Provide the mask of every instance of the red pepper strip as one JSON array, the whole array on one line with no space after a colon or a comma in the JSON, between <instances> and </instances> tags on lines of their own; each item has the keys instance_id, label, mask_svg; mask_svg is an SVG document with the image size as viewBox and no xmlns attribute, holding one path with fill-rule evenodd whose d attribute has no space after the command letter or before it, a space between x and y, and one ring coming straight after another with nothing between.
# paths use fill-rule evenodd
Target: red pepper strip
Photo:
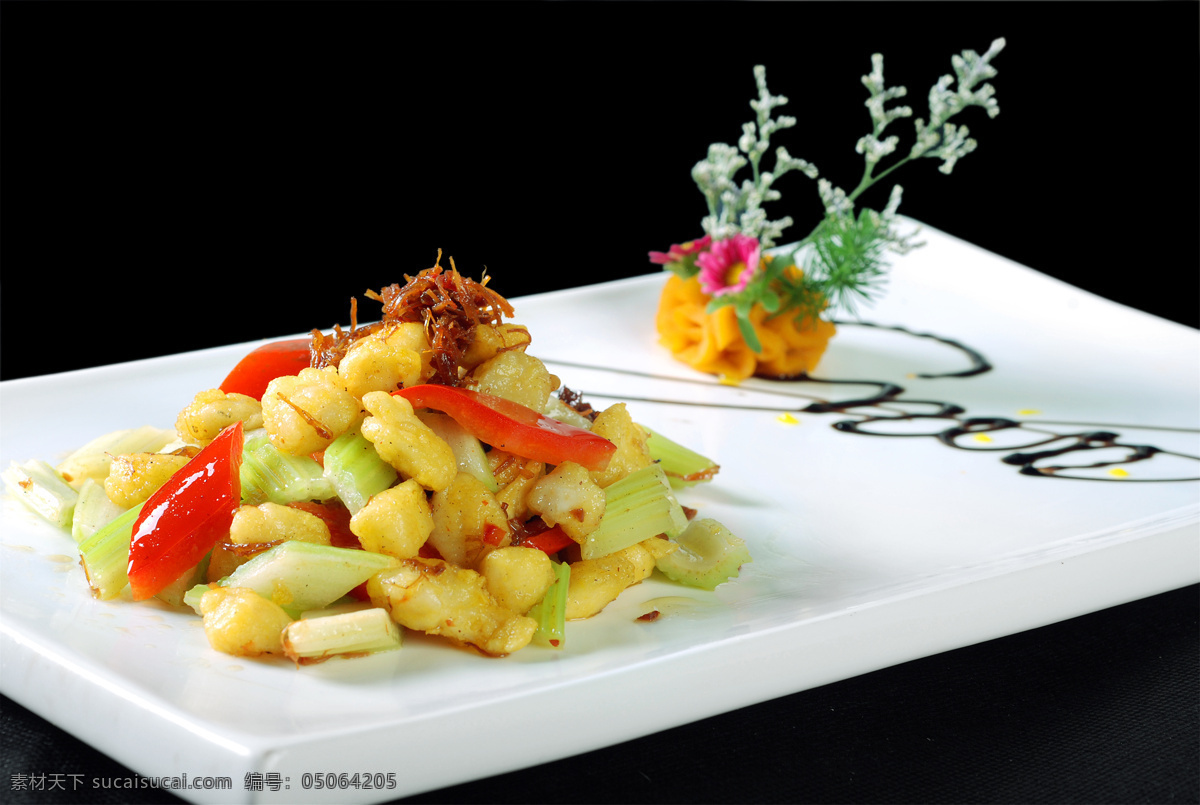
<instances>
[{"instance_id":1,"label":"red pepper strip","mask_svg":"<svg viewBox=\"0 0 1200 805\"><path fill-rule=\"evenodd\" d=\"M257 348L247 355L238 363L221 384L220 388L222 392L244 394L260 400L271 380L281 376L294 375L310 365L310 337L269 343Z\"/></svg>"},{"instance_id":2,"label":"red pepper strip","mask_svg":"<svg viewBox=\"0 0 1200 805\"><path fill-rule=\"evenodd\" d=\"M465 389L437 384L423 384L392 392L406 399L416 408L431 408L445 412L471 434L486 444L521 457L556 465L569 461L579 464L590 470L603 470L617 448L612 442L586 430L559 422L510 400Z\"/></svg>"},{"instance_id":3,"label":"red pepper strip","mask_svg":"<svg viewBox=\"0 0 1200 805\"><path fill-rule=\"evenodd\" d=\"M193 567L219 542L227 536L234 513L240 503L240 470L243 446L243 430L241 421L227 427L150 497L144 505L132 531L128 576L134 601L152 597Z\"/></svg>"},{"instance_id":4,"label":"red pepper strip","mask_svg":"<svg viewBox=\"0 0 1200 805\"><path fill-rule=\"evenodd\" d=\"M558 525L526 537L522 540L521 545L538 549L549 555L554 554L575 543Z\"/></svg>"}]
</instances>

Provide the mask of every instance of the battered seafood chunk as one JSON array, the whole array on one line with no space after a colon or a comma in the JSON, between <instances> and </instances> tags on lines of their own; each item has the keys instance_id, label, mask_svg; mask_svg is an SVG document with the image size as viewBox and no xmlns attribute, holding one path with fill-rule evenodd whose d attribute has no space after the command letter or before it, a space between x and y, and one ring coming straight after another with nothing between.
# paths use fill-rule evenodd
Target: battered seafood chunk
<instances>
[{"instance_id":1,"label":"battered seafood chunk","mask_svg":"<svg viewBox=\"0 0 1200 805\"><path fill-rule=\"evenodd\" d=\"M428 541L445 560L473 568L486 553L494 548L509 545L511 538L507 515L494 495L474 476L466 472L459 472L452 483L444 490L433 494L431 502L434 527Z\"/></svg>"},{"instance_id":2,"label":"battered seafood chunk","mask_svg":"<svg viewBox=\"0 0 1200 805\"><path fill-rule=\"evenodd\" d=\"M204 593L200 604L206 636L214 649L233 655L251 657L267 654L283 654L282 631L292 620L281 607L249 589L214 587Z\"/></svg>"},{"instance_id":3,"label":"battered seafood chunk","mask_svg":"<svg viewBox=\"0 0 1200 805\"><path fill-rule=\"evenodd\" d=\"M346 390L334 367L302 369L298 375L280 377L271 381L262 399L263 423L273 444L281 451L298 456L320 452L336 438L356 426L363 414L358 400Z\"/></svg>"},{"instance_id":4,"label":"battered seafood chunk","mask_svg":"<svg viewBox=\"0 0 1200 805\"><path fill-rule=\"evenodd\" d=\"M338 373L350 394L360 399L366 394L373 391L390 392L420 382L422 373L422 356L416 351L398 344L394 345L386 339L387 331L381 330L354 343L339 364Z\"/></svg>"},{"instance_id":5,"label":"battered seafood chunk","mask_svg":"<svg viewBox=\"0 0 1200 805\"><path fill-rule=\"evenodd\" d=\"M646 444L646 434L631 418L624 403L617 403L604 410L595 420L591 429L594 434L604 437L617 446L617 450L612 456L605 470L592 472L592 477L600 487L604 488L634 472L653 463Z\"/></svg>"},{"instance_id":6,"label":"battered seafood chunk","mask_svg":"<svg viewBox=\"0 0 1200 805\"><path fill-rule=\"evenodd\" d=\"M186 443L202 446L207 445L226 427L238 421L242 421L245 431L259 428L263 426L262 407L259 401L247 395L236 393L227 394L216 388L198 392L191 403L180 412L176 421L176 430Z\"/></svg>"},{"instance_id":7,"label":"battered seafood chunk","mask_svg":"<svg viewBox=\"0 0 1200 805\"><path fill-rule=\"evenodd\" d=\"M411 479L371 497L367 504L351 518L350 528L365 550L403 558L415 557L435 526L425 492L417 482Z\"/></svg>"},{"instance_id":8,"label":"battered seafood chunk","mask_svg":"<svg viewBox=\"0 0 1200 805\"><path fill-rule=\"evenodd\" d=\"M579 561L571 565L571 571L566 614L568 620L587 618L596 614L614 600L627 588L649 577L655 569L655 553L642 542L618 552L599 558ZM661 540L652 537L648 542Z\"/></svg>"},{"instance_id":9,"label":"battered seafood chunk","mask_svg":"<svg viewBox=\"0 0 1200 805\"><path fill-rule=\"evenodd\" d=\"M531 342L531 337L527 328L516 324L482 324L472 328L470 344L462 356L461 365L469 371L504 351L524 351Z\"/></svg>"},{"instance_id":10,"label":"battered seafood chunk","mask_svg":"<svg viewBox=\"0 0 1200 805\"><path fill-rule=\"evenodd\" d=\"M444 489L453 481L458 471L457 461L450 446L417 417L412 406L406 399L381 392L371 392L363 397L362 404L370 414L361 424L361 434L373 444L381 457L407 478L412 478L424 488L436 491Z\"/></svg>"},{"instance_id":11,"label":"battered seafood chunk","mask_svg":"<svg viewBox=\"0 0 1200 805\"><path fill-rule=\"evenodd\" d=\"M504 656L530 644L538 622L502 607L487 591L484 577L472 570L458 567L436 559L411 558L401 561L400 567L376 574L366 584L373 605L388 609L393 619L402 626L470 645L489 655Z\"/></svg>"},{"instance_id":12,"label":"battered seafood chunk","mask_svg":"<svg viewBox=\"0 0 1200 805\"><path fill-rule=\"evenodd\" d=\"M104 481L104 488L107 496L114 504L127 509L144 502L176 472L189 462L187 457L173 454L149 453L137 453L113 457L108 474Z\"/></svg>"},{"instance_id":13,"label":"battered seafood chunk","mask_svg":"<svg viewBox=\"0 0 1200 805\"><path fill-rule=\"evenodd\" d=\"M547 554L536 548L509 546L491 552L485 556L481 564L481 572L486 581L486 589L500 605L519 614L525 614L544 597L547 591L556 578L552 563Z\"/></svg>"},{"instance_id":14,"label":"battered seafood chunk","mask_svg":"<svg viewBox=\"0 0 1200 805\"><path fill-rule=\"evenodd\" d=\"M234 514L229 533L230 542L236 545L270 544L286 540L294 540L326 545L332 544L328 526L321 518L303 510L270 502L257 505L242 505Z\"/></svg>"},{"instance_id":15,"label":"battered seafood chunk","mask_svg":"<svg viewBox=\"0 0 1200 805\"><path fill-rule=\"evenodd\" d=\"M511 400L539 412L543 409L553 388L551 375L540 360L521 351L505 351L479 365L470 375L466 386L476 391Z\"/></svg>"},{"instance_id":16,"label":"battered seafood chunk","mask_svg":"<svg viewBox=\"0 0 1200 805\"><path fill-rule=\"evenodd\" d=\"M596 528L604 514L606 506L605 492L592 479L588 471L580 465L572 462L565 462L533 484L526 497L528 509L538 515L550 526L558 525L565 533L577 542L581 541Z\"/></svg>"}]
</instances>

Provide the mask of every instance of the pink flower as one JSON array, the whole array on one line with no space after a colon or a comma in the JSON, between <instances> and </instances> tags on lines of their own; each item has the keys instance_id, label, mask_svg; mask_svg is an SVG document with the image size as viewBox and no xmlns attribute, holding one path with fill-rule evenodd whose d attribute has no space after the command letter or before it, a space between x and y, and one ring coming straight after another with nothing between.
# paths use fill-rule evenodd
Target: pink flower
<instances>
[{"instance_id":1,"label":"pink flower","mask_svg":"<svg viewBox=\"0 0 1200 805\"><path fill-rule=\"evenodd\" d=\"M650 261L655 264L664 265L683 262L689 256L707 249L712 240L711 235L706 235L699 239L679 244L672 244L668 252L661 252L653 251L649 253Z\"/></svg>"},{"instance_id":2,"label":"pink flower","mask_svg":"<svg viewBox=\"0 0 1200 805\"><path fill-rule=\"evenodd\" d=\"M740 292L745 289L759 267L762 250L757 239L738 233L729 239L712 243L711 249L697 258L696 262L700 269L699 282L704 293L714 296Z\"/></svg>"}]
</instances>

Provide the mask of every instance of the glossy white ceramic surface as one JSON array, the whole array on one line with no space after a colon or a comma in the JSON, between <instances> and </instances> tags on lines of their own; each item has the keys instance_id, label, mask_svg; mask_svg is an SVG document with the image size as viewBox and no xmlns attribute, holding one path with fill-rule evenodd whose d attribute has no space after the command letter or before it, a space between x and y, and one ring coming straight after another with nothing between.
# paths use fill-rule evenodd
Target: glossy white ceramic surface
<instances>
[{"instance_id":1,"label":"glossy white ceramic surface","mask_svg":"<svg viewBox=\"0 0 1200 805\"><path fill-rule=\"evenodd\" d=\"M1200 456L1200 338L1196 331L1125 309L927 228L923 248L895 261L888 295L863 317L957 340L979 351L995 368L975 377L921 379L914 375L966 369L966 355L945 344L892 330L842 326L817 374L824 378L884 380L905 387L900 399L956 403L967 417L1001 417L1023 422L1022 428L967 436L958 450L929 435L884 438L838 431L832 423L885 412L804 413L813 398L840 399L872 388L752 380L735 389L696 374L657 347L652 322L662 275L514 300L517 316L534 334L530 351L599 408L625 398L635 419L720 461L716 482L684 493L681 500L744 536L755 558L738 580L709 594L653 579L628 591L598 618L569 624L565 650L530 648L504 659L487 659L411 634L400 652L297 669L287 662L243 660L211 651L198 619L157 605L91 599L71 541L6 497L0 546L0 690L145 776L229 776L232 789L175 791L195 802L374 802L533 765L922 656L1002 636L1200 580L1200 483L1152 480L1200 475L1198 460L1162 454L1146 460L1081 472L1096 480L1032 477L1001 461L1034 432L1114 431L1123 442ZM233 347L0 385L0 464L35 457L53 461L102 432L149 423L167 427L196 391L216 384L247 348ZM304 774L395 772L395 787L305 790ZM932 435L957 423L942 417L889 424L894 431ZM277 774L278 789L246 790L249 773ZM1063 463L1091 463L1100 452L1064 456ZM664 614L652 623L636 619L650 607Z\"/></svg>"}]
</instances>

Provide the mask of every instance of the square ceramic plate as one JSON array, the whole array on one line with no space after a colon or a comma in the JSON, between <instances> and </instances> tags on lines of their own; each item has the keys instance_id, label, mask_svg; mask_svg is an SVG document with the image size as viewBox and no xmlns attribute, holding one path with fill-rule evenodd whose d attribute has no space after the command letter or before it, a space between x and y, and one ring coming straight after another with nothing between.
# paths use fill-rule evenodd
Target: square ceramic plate
<instances>
[{"instance_id":1,"label":"square ceramic plate","mask_svg":"<svg viewBox=\"0 0 1200 805\"><path fill-rule=\"evenodd\" d=\"M1034 627L1198 581L1200 383L1197 332L1099 299L932 230L924 231L925 247L895 262L888 296L868 315L879 327L844 324L819 369L822 380L882 381L903 387L890 402L806 412L815 400L842 402L878 392L873 384L750 381L735 389L696 374L657 347L652 320L663 275L515 300L516 320L531 327L533 354L598 407L626 399L635 419L720 461L716 482L680 495L684 503L722 521L747 540L754 557L739 579L709 594L653 579L631 589L597 618L569 624L565 650L529 648L503 660L487 659L411 634L397 653L304 667L239 659L210 650L198 618L151 605L91 599L70 540L5 498L0 571L1 688L6 695L148 777L228 778L229 788L176 790L183 798L205 802L381 801L556 759L893 664ZM247 348L237 347L4 383L1 459L56 458L103 432L148 423L168 427L196 390L215 386ZM950 376L973 366L968 352L932 334L976 350L995 368L982 374ZM1017 452L1056 451L1088 446L1014 464L1003 459ZM1022 465L1066 467L1051 474L1024 474ZM966 428L952 444L937 438L954 427ZM888 436L834 428L839 421ZM663 615L651 623L637 618L652 608ZM246 786L254 772L267 784Z\"/></svg>"}]
</instances>

